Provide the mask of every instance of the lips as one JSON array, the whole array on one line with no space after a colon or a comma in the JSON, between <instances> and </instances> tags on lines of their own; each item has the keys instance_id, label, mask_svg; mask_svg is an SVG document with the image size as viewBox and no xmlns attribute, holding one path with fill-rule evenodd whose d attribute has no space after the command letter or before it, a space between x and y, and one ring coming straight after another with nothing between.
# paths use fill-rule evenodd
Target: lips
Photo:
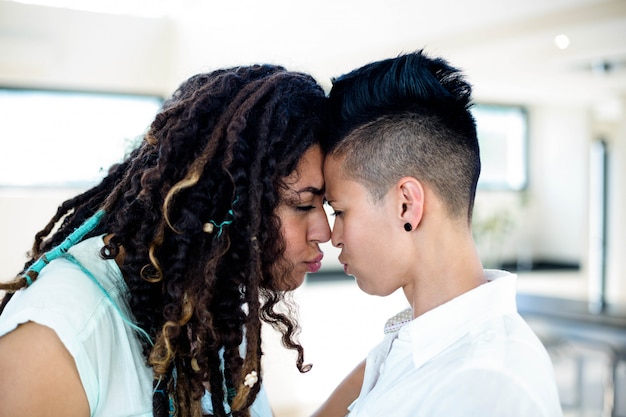
<instances>
[{"instance_id":1,"label":"lips","mask_svg":"<svg viewBox=\"0 0 626 417\"><path fill-rule=\"evenodd\" d=\"M323 254L320 253L317 257L310 261L305 262L309 271L309 272L314 273L319 271L321 267L322 263L321 262L323 258Z\"/></svg>"},{"instance_id":2,"label":"lips","mask_svg":"<svg viewBox=\"0 0 626 417\"><path fill-rule=\"evenodd\" d=\"M344 272L347 275L351 275L348 272L348 264L343 260L341 256L339 256L338 259L338 261L342 264Z\"/></svg>"}]
</instances>

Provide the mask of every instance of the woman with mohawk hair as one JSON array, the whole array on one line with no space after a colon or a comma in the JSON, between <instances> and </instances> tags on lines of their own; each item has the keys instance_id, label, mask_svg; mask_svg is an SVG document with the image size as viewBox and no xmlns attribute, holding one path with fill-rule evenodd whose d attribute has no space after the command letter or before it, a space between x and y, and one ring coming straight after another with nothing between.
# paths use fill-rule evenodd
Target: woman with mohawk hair
<instances>
[{"instance_id":1,"label":"woman with mohawk hair","mask_svg":"<svg viewBox=\"0 0 626 417\"><path fill-rule=\"evenodd\" d=\"M323 206L323 156L319 141L324 121L324 92L312 77L268 64L217 70L189 78L164 104L141 143L122 163L112 167L99 185L63 203L50 221L35 237L30 260L14 280L0 285L6 294L0 308L0 415L5 416L250 416L272 416L262 384L261 324L266 321L281 332L284 346L297 352L297 368L304 373L311 367L304 364L303 349L296 338L299 327L295 319L277 308L287 292L300 286L306 273L319 271L322 255L319 244L330 239L330 230Z\"/></svg>"},{"instance_id":2,"label":"woman with mohawk hair","mask_svg":"<svg viewBox=\"0 0 626 417\"><path fill-rule=\"evenodd\" d=\"M316 413L315 417L433 417L471 416L492 417L562 417L553 367L544 346L517 311L515 296L516 275L505 271L484 269L472 236L471 221L481 163L475 120L471 112L471 87L462 72L443 59L419 51L367 64L335 79L328 97L332 123L324 166L326 197L335 217L331 241L340 251L339 259L348 275L353 276L360 289L371 295L386 296L401 289L411 307L388 320L382 340L340 385Z\"/></svg>"}]
</instances>

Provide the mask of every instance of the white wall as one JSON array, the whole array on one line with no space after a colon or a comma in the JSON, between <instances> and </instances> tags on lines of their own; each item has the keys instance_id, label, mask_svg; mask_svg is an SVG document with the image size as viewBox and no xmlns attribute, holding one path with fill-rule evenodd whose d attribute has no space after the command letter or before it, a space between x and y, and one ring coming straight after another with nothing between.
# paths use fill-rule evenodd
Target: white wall
<instances>
[{"instance_id":1,"label":"white wall","mask_svg":"<svg viewBox=\"0 0 626 417\"><path fill-rule=\"evenodd\" d=\"M78 194L81 190L69 189L41 190L7 190L0 188L0 251L2 255L0 265L0 280L9 280L15 277L20 271L27 259L27 252L31 249L35 233L42 229L48 222L62 201Z\"/></svg>"},{"instance_id":2,"label":"white wall","mask_svg":"<svg viewBox=\"0 0 626 417\"><path fill-rule=\"evenodd\" d=\"M532 245L536 253L541 257L566 261L579 261L584 264L586 249L588 201L588 160L589 146L592 139L590 113L587 108L580 106L564 106L536 105L531 108L530 141L530 158L532 162L529 187L530 191L529 203L534 208L531 222L526 224L532 229Z\"/></svg>"},{"instance_id":3,"label":"white wall","mask_svg":"<svg viewBox=\"0 0 626 417\"><path fill-rule=\"evenodd\" d=\"M527 188L520 192L508 191L478 190L474 218L475 226L494 216L506 217L508 226L503 234L489 242L489 236L476 235L476 239L485 262L516 261L522 262L536 260L584 264L586 255L587 208L588 146L591 139L589 110L583 106L558 106L542 104L527 105L529 127L528 160L529 160Z\"/></svg>"},{"instance_id":4,"label":"white wall","mask_svg":"<svg viewBox=\"0 0 626 417\"><path fill-rule=\"evenodd\" d=\"M620 115L610 121L611 129L604 133L609 144L609 193L610 197L608 211L608 217L609 223L608 228L607 257L607 302L622 305L626 305L626 281L625 277L626 269L626 179L626 97L623 97Z\"/></svg>"},{"instance_id":5,"label":"white wall","mask_svg":"<svg viewBox=\"0 0 626 417\"><path fill-rule=\"evenodd\" d=\"M32 6L2 1L0 7L0 84L14 86L78 89L160 94L169 92L170 58L175 44L171 26L168 20L107 15L55 8Z\"/></svg>"}]
</instances>

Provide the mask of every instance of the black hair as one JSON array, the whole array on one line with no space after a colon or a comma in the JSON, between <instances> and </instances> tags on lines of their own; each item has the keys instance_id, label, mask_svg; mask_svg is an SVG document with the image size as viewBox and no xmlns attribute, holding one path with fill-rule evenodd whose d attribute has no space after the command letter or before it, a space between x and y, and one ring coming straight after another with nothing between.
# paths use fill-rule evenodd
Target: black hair
<instances>
[{"instance_id":1,"label":"black hair","mask_svg":"<svg viewBox=\"0 0 626 417\"><path fill-rule=\"evenodd\" d=\"M368 64L333 80L328 103L332 119L331 130L323 146L330 155L347 155L345 173L366 181L375 196L379 197L402 175L411 175L430 184L443 200L447 202L452 215L457 215L462 211L470 219L480 168L479 148L474 117L471 113L471 87L460 71L441 58L430 58L422 50L415 52Z\"/></svg>"}]
</instances>

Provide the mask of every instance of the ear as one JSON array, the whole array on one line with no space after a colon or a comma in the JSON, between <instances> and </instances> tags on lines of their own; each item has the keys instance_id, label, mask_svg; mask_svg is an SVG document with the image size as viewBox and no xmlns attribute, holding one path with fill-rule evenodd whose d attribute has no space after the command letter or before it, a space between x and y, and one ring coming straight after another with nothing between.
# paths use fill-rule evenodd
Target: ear
<instances>
[{"instance_id":1,"label":"ear","mask_svg":"<svg viewBox=\"0 0 626 417\"><path fill-rule=\"evenodd\" d=\"M414 231L422 220L424 206L424 189L422 183L414 177L404 177L398 181L397 188L401 206L401 213L400 217L404 224L409 223Z\"/></svg>"}]
</instances>

